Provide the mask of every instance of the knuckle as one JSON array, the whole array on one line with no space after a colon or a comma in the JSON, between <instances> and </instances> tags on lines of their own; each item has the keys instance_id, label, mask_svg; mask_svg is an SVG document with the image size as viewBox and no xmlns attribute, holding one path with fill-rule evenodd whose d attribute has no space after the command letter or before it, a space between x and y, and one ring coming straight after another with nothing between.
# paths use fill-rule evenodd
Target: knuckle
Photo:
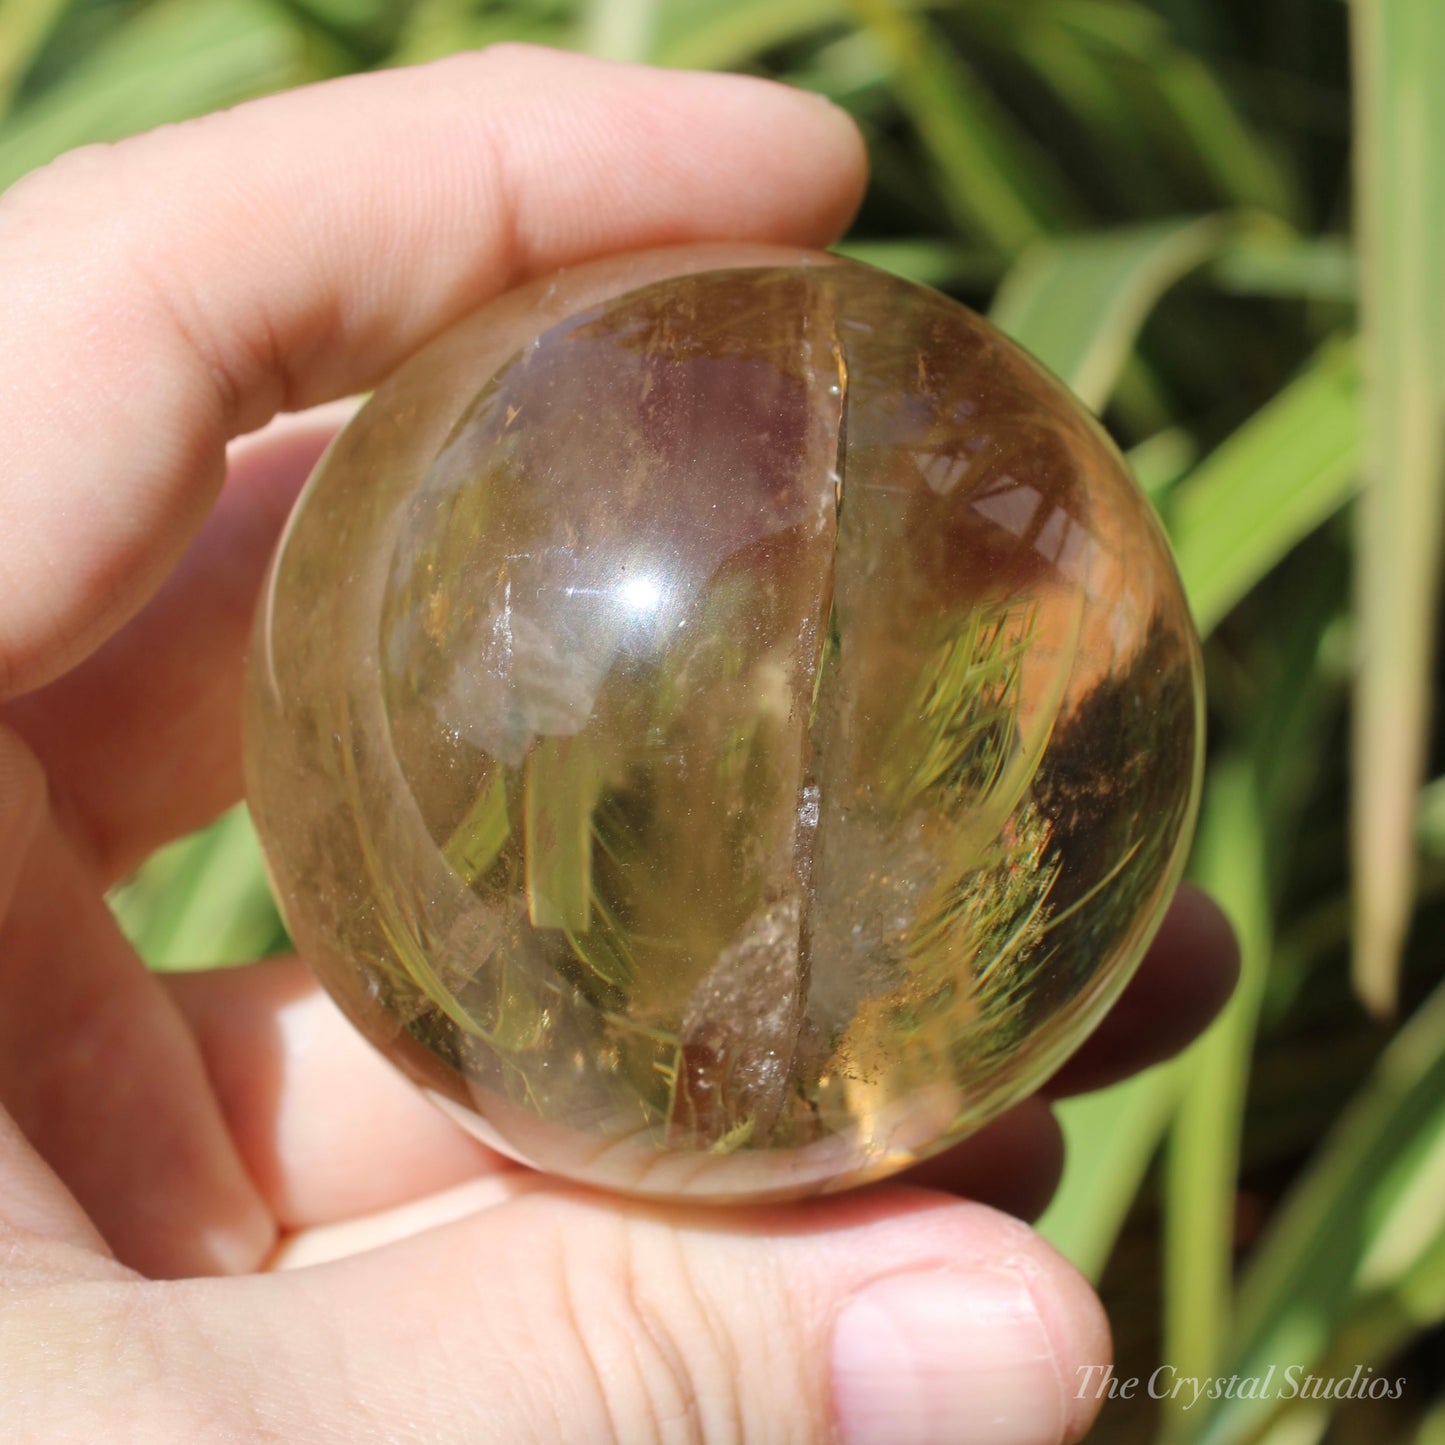
<instances>
[{"instance_id":1,"label":"knuckle","mask_svg":"<svg viewBox=\"0 0 1445 1445\"><path fill-rule=\"evenodd\" d=\"M638 1445L655 1441L691 1445L730 1445L734 1442L813 1438L806 1419L793 1419L809 1392L780 1377L797 1374L797 1331L765 1329L761 1317L774 1301L750 1301L749 1346L743 1347L725 1308L695 1267L685 1242L673 1231L633 1217L613 1221L606 1237L591 1233L585 1257L570 1256L565 1244L557 1251L563 1318L586 1364L596 1406L599 1431L590 1436Z\"/></svg>"}]
</instances>

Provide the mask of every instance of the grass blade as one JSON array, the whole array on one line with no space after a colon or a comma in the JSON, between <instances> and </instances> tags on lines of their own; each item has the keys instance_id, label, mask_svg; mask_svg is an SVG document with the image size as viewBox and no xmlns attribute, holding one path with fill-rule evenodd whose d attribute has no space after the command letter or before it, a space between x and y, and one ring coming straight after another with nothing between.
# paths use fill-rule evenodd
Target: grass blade
<instances>
[{"instance_id":1,"label":"grass blade","mask_svg":"<svg viewBox=\"0 0 1445 1445\"><path fill-rule=\"evenodd\" d=\"M1067 1165L1060 1188L1036 1226L1040 1234L1092 1281L1099 1281L1175 1109L1183 1080L1178 1061L1144 1073L1105 1090L1061 1102L1055 1110L1064 1133Z\"/></svg>"},{"instance_id":2,"label":"grass blade","mask_svg":"<svg viewBox=\"0 0 1445 1445\"><path fill-rule=\"evenodd\" d=\"M0 130L0 189L68 149L89 142L110 140L195 115L307 77L295 30L271 6L258 0L168 0L145 10L73 69L66 79L16 115Z\"/></svg>"},{"instance_id":3,"label":"grass blade","mask_svg":"<svg viewBox=\"0 0 1445 1445\"><path fill-rule=\"evenodd\" d=\"M1175 183L1192 181L1205 206L1256 209L1292 219L1302 210L1293 174L1283 165L1264 136L1247 119L1219 74L1194 49L1175 40L1178 29L1158 13L1159 4L1092 3L1088 0L1034 0L1025 7L1016 0L986 0L1002 41L1039 70L1045 86L1074 111L1080 123L1099 137L1094 147L1117 165L1138 164L1148 195L1159 193L1150 177L1162 174ZM1127 116L1134 133L1120 136L1117 126ZM1064 43L1077 52L1066 63L1061 56ZM1097 67L1097 75L1088 75L1087 62Z\"/></svg>"},{"instance_id":4,"label":"grass blade","mask_svg":"<svg viewBox=\"0 0 1445 1445\"><path fill-rule=\"evenodd\" d=\"M989 287L997 280L1000 264L996 255L972 250L950 242L921 238L912 240L864 241L846 241L833 248L840 254L907 279L936 288L966 286Z\"/></svg>"},{"instance_id":5,"label":"grass blade","mask_svg":"<svg viewBox=\"0 0 1445 1445\"><path fill-rule=\"evenodd\" d=\"M68 7L70 0L0 0L0 118L10 110L15 95L34 61Z\"/></svg>"},{"instance_id":6,"label":"grass blade","mask_svg":"<svg viewBox=\"0 0 1445 1445\"><path fill-rule=\"evenodd\" d=\"M1356 0L1352 6L1354 55L1358 89L1356 158L1365 370L1366 484L1361 504L1357 577L1360 642L1354 737L1353 856L1356 884L1354 979L1359 996L1376 1015L1392 1011L1396 997L1400 955L1411 912L1414 869L1413 814L1424 767L1445 474L1445 203L1445 9L1437 0Z\"/></svg>"},{"instance_id":7,"label":"grass blade","mask_svg":"<svg viewBox=\"0 0 1445 1445\"><path fill-rule=\"evenodd\" d=\"M1272 234L1258 232L1250 236L1240 236L1225 249L1211 270L1211 281L1223 291L1240 295L1298 299L1354 305L1358 296L1357 262L1352 245L1344 236L1296 237L1284 232Z\"/></svg>"},{"instance_id":8,"label":"grass blade","mask_svg":"<svg viewBox=\"0 0 1445 1445\"><path fill-rule=\"evenodd\" d=\"M244 808L238 807L198 834L168 846L147 863L133 880L116 890L111 902L121 927L150 966L162 970L185 970L247 961L271 953L284 943L285 932L272 900L256 836Z\"/></svg>"},{"instance_id":9,"label":"grass blade","mask_svg":"<svg viewBox=\"0 0 1445 1445\"><path fill-rule=\"evenodd\" d=\"M1445 1445L1445 1396L1441 1396L1428 1411L1417 1427L1411 1445Z\"/></svg>"},{"instance_id":10,"label":"grass blade","mask_svg":"<svg viewBox=\"0 0 1445 1445\"><path fill-rule=\"evenodd\" d=\"M651 56L658 19L658 0L590 0L585 7L582 34L582 48L592 54L619 61L642 62Z\"/></svg>"},{"instance_id":11,"label":"grass blade","mask_svg":"<svg viewBox=\"0 0 1445 1445\"><path fill-rule=\"evenodd\" d=\"M1170 490L1197 463L1199 449L1195 438L1184 428L1171 427L1157 433L1131 448L1127 454L1130 469L1142 489L1157 505Z\"/></svg>"},{"instance_id":12,"label":"grass blade","mask_svg":"<svg viewBox=\"0 0 1445 1445\"><path fill-rule=\"evenodd\" d=\"M1253 127L1246 122L1211 68L1195 53L1171 47L1147 68L1147 84L1155 90L1165 105L1167 118L1177 124L1182 142L1204 168L1218 197L1227 204L1260 209L1293 221L1301 208L1290 173L1280 165Z\"/></svg>"},{"instance_id":13,"label":"grass blade","mask_svg":"<svg viewBox=\"0 0 1445 1445\"><path fill-rule=\"evenodd\" d=\"M667 66L698 69L740 69L755 63L759 55L780 46L797 43L811 34L846 18L845 0L680 0L662 5L658 20L656 45L652 57L655 62Z\"/></svg>"},{"instance_id":14,"label":"grass blade","mask_svg":"<svg viewBox=\"0 0 1445 1445\"><path fill-rule=\"evenodd\" d=\"M1351 345L1327 345L1299 377L1228 439L1173 491L1166 515L1181 573L1200 633L1207 636L1227 612L1307 535L1344 504L1355 489L1360 461L1359 378L1357 354Z\"/></svg>"},{"instance_id":15,"label":"grass blade","mask_svg":"<svg viewBox=\"0 0 1445 1445\"><path fill-rule=\"evenodd\" d=\"M1041 242L1026 251L1005 278L991 310L991 319L1061 377L1094 411L1102 409L1150 311L1168 288L1221 250L1232 228L1222 217L1173 219L1116 232L1102 232Z\"/></svg>"},{"instance_id":16,"label":"grass blade","mask_svg":"<svg viewBox=\"0 0 1445 1445\"><path fill-rule=\"evenodd\" d=\"M406 12L405 23L388 63L394 66L422 63L465 50L480 49L493 44L515 41L563 47L576 41L570 17L558 18L550 5L520 10L514 7L495 9L489 7L479 13L458 7L454 0L419 0Z\"/></svg>"},{"instance_id":17,"label":"grass blade","mask_svg":"<svg viewBox=\"0 0 1445 1445\"><path fill-rule=\"evenodd\" d=\"M1267 849L1261 802L1250 758L1237 755L1212 767L1195 850L1194 874L1229 914L1242 948L1241 983L1221 1018L1185 1059L1186 1082L1166 1158L1166 1193L1164 1357L1184 1376L1213 1377L1227 1341L1231 1311L1234 1208L1248 1082L1271 939ZM1188 1401L1166 1401L1165 1414L1178 1413Z\"/></svg>"},{"instance_id":18,"label":"grass blade","mask_svg":"<svg viewBox=\"0 0 1445 1445\"><path fill-rule=\"evenodd\" d=\"M1346 1322L1379 1297L1382 1289L1409 1288L1413 1280L1428 1296L1433 1294L1435 1254L1445 1230L1445 1189L1438 1187L1445 1160L1445 986L1440 986L1408 1022L1382 1056L1373 1073L1273 1219L1242 1280L1232 1356L1223 1372L1262 1376L1273 1363L1278 1374L1292 1364L1310 1368L1325 1359L1332 1343L1343 1340ZM1232 1399L1218 1402L1200 1437L1204 1445L1222 1445L1251 1437L1275 1402Z\"/></svg>"},{"instance_id":19,"label":"grass blade","mask_svg":"<svg viewBox=\"0 0 1445 1445\"><path fill-rule=\"evenodd\" d=\"M1073 211L1065 183L1039 149L1000 108L950 43L938 32L889 0L849 0L849 5L892 64L899 103L911 119L939 174L943 196L959 231L1012 254L1045 231L1057 228Z\"/></svg>"}]
</instances>

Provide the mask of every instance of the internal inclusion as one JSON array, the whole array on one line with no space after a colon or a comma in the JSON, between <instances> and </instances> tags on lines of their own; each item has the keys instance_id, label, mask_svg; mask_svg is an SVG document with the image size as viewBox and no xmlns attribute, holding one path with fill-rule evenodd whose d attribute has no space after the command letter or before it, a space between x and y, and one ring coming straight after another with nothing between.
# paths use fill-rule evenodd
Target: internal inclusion
<instances>
[{"instance_id":1,"label":"internal inclusion","mask_svg":"<svg viewBox=\"0 0 1445 1445\"><path fill-rule=\"evenodd\" d=\"M834 572L852 501L843 466L850 426L847 353L828 304L820 349L836 380L808 390L837 406L827 467L806 488L827 498L827 566L816 587L809 665L792 678L792 692L807 698L806 725L796 720L792 874L750 911L664 1020L649 1008L635 955L640 945L607 885L637 841L637 798L611 787L585 731L532 737L518 763L494 766L464 814L439 841L450 869L484 900L521 892L531 930L566 942L555 979L539 979L504 950L437 969L426 937L394 939L398 958L419 995L408 1012L412 1033L467 1074L554 1118L559 1109L538 1087L537 1061L552 1054L546 1036L569 993L598 1021L585 1066L617 1081L619 1120L641 1099L660 1145L713 1152L797 1146L843 1126L861 1129L918 1079L975 1074L1018 1043L1031 1023L1022 985L1047 962L1052 890L1062 866L1031 787L1073 668L1083 597L1064 637L1052 637L1052 679L1021 724L1022 671L1037 642L1041 615L1035 597L982 599L967 610L966 626L928 647L914 675L892 679L899 699L870 806L892 816L892 835L861 825L848 737L861 694L878 685L878 659L855 658L842 610L866 606ZM393 617L410 609L445 632L431 605L403 585ZM870 929L864 958L852 943L859 914L884 920L892 910L895 926ZM658 583L636 576L625 585L638 611L654 605ZM945 819L946 833L905 841L913 818ZM1107 887L1130 860L1126 856L1095 888ZM878 847L904 841L898 857ZM960 1115L978 1102L960 1095Z\"/></svg>"}]
</instances>

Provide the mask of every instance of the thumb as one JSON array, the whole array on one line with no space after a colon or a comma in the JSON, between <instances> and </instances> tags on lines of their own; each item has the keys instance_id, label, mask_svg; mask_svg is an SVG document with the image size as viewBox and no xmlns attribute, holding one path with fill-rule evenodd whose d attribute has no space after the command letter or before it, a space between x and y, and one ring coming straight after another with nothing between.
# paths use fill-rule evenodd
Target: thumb
<instances>
[{"instance_id":1,"label":"thumb","mask_svg":"<svg viewBox=\"0 0 1445 1445\"><path fill-rule=\"evenodd\" d=\"M224 1350L226 1359L251 1361L254 1377L234 1382L238 1397L296 1439L329 1429L353 1440L386 1439L404 1420L408 1436L433 1440L793 1441L838 1439L848 1445L1056 1445L1081 1438L1098 1408L1098 1392L1079 1383L1100 1379L1110 1354L1107 1326L1096 1298L1080 1276L1025 1226L992 1210L937 1194L893 1188L846 1198L752 1211L672 1210L546 1188L367 1255L259 1280L200 1281L227 1333L255 1332ZM253 1289L255 1309L235 1310L237 1289Z\"/></svg>"}]
</instances>

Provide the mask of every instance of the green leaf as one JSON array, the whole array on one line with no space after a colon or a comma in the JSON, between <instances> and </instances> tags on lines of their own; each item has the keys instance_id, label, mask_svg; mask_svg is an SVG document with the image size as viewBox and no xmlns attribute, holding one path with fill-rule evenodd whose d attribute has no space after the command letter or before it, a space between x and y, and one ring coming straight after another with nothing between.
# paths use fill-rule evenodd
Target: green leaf
<instances>
[{"instance_id":1,"label":"green leaf","mask_svg":"<svg viewBox=\"0 0 1445 1445\"><path fill-rule=\"evenodd\" d=\"M71 0L0 0L0 120L10 109L16 92L28 73L30 66L51 35Z\"/></svg>"},{"instance_id":2,"label":"green leaf","mask_svg":"<svg viewBox=\"0 0 1445 1445\"><path fill-rule=\"evenodd\" d=\"M1192 48L1178 44L1154 7L1123 0L970 0L969 6L994 12L1017 53L1037 70L1046 86L1095 136L1101 161L1140 179L1150 197L1159 192L1149 181L1164 163L1166 178L1178 184L1200 177L1215 204L1229 208L1258 209L1291 219L1302 209L1293 176L1244 113L1220 75Z\"/></svg>"},{"instance_id":3,"label":"green leaf","mask_svg":"<svg viewBox=\"0 0 1445 1445\"><path fill-rule=\"evenodd\" d=\"M1183 1062L1185 1083L1166 1158L1165 1357L1183 1376L1214 1377L1230 1335L1235 1199L1249 1075L1271 944L1268 853L1261 798L1250 758L1236 754L1211 768L1191 872L1229 915L1241 947L1241 981L1222 1016ZM1183 1411L1191 1402L1176 1399L1164 1402L1165 1416Z\"/></svg>"},{"instance_id":4,"label":"green leaf","mask_svg":"<svg viewBox=\"0 0 1445 1445\"><path fill-rule=\"evenodd\" d=\"M208 111L304 78L302 51L294 31L265 0L166 0L147 9L74 68L66 79L12 117L0 131L0 189L64 151L89 142L108 141Z\"/></svg>"},{"instance_id":5,"label":"green leaf","mask_svg":"<svg viewBox=\"0 0 1445 1445\"><path fill-rule=\"evenodd\" d=\"M491 776L441 851L448 862L470 886L490 868L508 839L511 832L504 775L499 768Z\"/></svg>"},{"instance_id":6,"label":"green leaf","mask_svg":"<svg viewBox=\"0 0 1445 1445\"><path fill-rule=\"evenodd\" d=\"M463 51L479 49L502 42L525 42L563 47L576 43L571 14L548 2L521 10L510 8L499 10L488 9L478 14L459 8L455 0L421 0L406 15L406 24L388 63L395 66L421 63Z\"/></svg>"},{"instance_id":7,"label":"green leaf","mask_svg":"<svg viewBox=\"0 0 1445 1445\"><path fill-rule=\"evenodd\" d=\"M1445 858L1445 776L1430 780L1421 791L1417 813L1417 834L1422 850L1428 858L1435 859Z\"/></svg>"},{"instance_id":8,"label":"green leaf","mask_svg":"<svg viewBox=\"0 0 1445 1445\"><path fill-rule=\"evenodd\" d=\"M1445 1445L1445 1395L1434 1403L1420 1422L1413 1437L1411 1445Z\"/></svg>"},{"instance_id":9,"label":"green leaf","mask_svg":"<svg viewBox=\"0 0 1445 1445\"><path fill-rule=\"evenodd\" d=\"M259 845L246 810L237 806L205 830L160 850L129 883L116 890L110 901L121 927L149 965L160 970L183 970L249 961L274 951L285 942L285 932L271 896Z\"/></svg>"},{"instance_id":10,"label":"green leaf","mask_svg":"<svg viewBox=\"0 0 1445 1445\"><path fill-rule=\"evenodd\" d=\"M1131 471L1144 493L1157 503L1197 463L1199 446L1192 434L1180 427L1171 427L1157 433L1130 449L1126 457Z\"/></svg>"},{"instance_id":11,"label":"green leaf","mask_svg":"<svg viewBox=\"0 0 1445 1445\"><path fill-rule=\"evenodd\" d=\"M1153 56L1138 80L1160 96L1166 118L1176 126L1180 142L1200 163L1221 202L1243 208L1257 208L1288 219L1296 217L1301 209L1292 178L1241 113L1219 78L1197 54L1171 46Z\"/></svg>"},{"instance_id":12,"label":"green leaf","mask_svg":"<svg viewBox=\"0 0 1445 1445\"><path fill-rule=\"evenodd\" d=\"M1048 229L1055 229L1075 211L1066 186L1048 157L1028 138L993 97L943 34L889 0L849 0L849 7L874 37L893 67L898 102L910 118L940 177L944 200L959 231L1011 254Z\"/></svg>"},{"instance_id":13,"label":"green leaf","mask_svg":"<svg viewBox=\"0 0 1445 1445\"><path fill-rule=\"evenodd\" d=\"M1150 1070L1105 1090L1062 1101L1055 1109L1065 1137L1066 1170L1059 1189L1036 1227L1040 1234L1092 1281L1099 1281L1176 1106L1182 1078L1178 1061Z\"/></svg>"},{"instance_id":14,"label":"green leaf","mask_svg":"<svg viewBox=\"0 0 1445 1445\"><path fill-rule=\"evenodd\" d=\"M1436 0L1359 0L1352 6L1358 135L1356 161L1365 371L1365 484L1359 516L1358 589L1360 639L1353 755L1353 857L1356 885L1354 980L1361 999L1377 1014L1394 1008L1401 952L1410 917L1415 864L1413 829L1415 797L1424 772L1445 493L1445 91L1445 7Z\"/></svg>"},{"instance_id":15,"label":"green leaf","mask_svg":"<svg viewBox=\"0 0 1445 1445\"><path fill-rule=\"evenodd\" d=\"M1358 1337L1344 1343L1350 1320L1362 1321L1386 1294L1399 1294L1407 1314L1422 1315L1445 1304L1445 1285L1439 1274L1445 1242L1445 1062L1445 986L1440 986L1390 1044L1367 1082L1278 1210L1243 1276L1231 1354L1222 1372L1262 1376L1273 1364L1280 1373L1290 1364L1309 1368L1326 1359L1336 1341L1352 1352L1366 1343ZM1218 1401L1199 1436L1204 1445L1227 1445L1250 1436L1274 1407L1274 1401Z\"/></svg>"},{"instance_id":16,"label":"green leaf","mask_svg":"<svg viewBox=\"0 0 1445 1445\"><path fill-rule=\"evenodd\" d=\"M839 24L847 15L845 0L675 0L661 5L657 25L657 42L651 56L655 63L678 68L726 70L743 68L755 62L760 54L783 45L798 43L814 32Z\"/></svg>"},{"instance_id":17,"label":"green leaf","mask_svg":"<svg viewBox=\"0 0 1445 1445\"><path fill-rule=\"evenodd\" d=\"M844 241L834 248L840 254L912 281L937 288L993 285L1001 268L996 255L971 250L953 243L920 238L915 240L872 240Z\"/></svg>"},{"instance_id":18,"label":"green leaf","mask_svg":"<svg viewBox=\"0 0 1445 1445\"><path fill-rule=\"evenodd\" d=\"M582 48L592 54L614 60L637 62L646 61L651 55L658 22L659 0L588 0L583 11Z\"/></svg>"},{"instance_id":19,"label":"green leaf","mask_svg":"<svg viewBox=\"0 0 1445 1445\"><path fill-rule=\"evenodd\" d=\"M1358 298L1357 260L1349 239L1341 236L1300 237L1284 232L1257 232L1237 237L1224 250L1211 269L1210 278L1221 290L1240 295L1297 299L1353 304Z\"/></svg>"},{"instance_id":20,"label":"green leaf","mask_svg":"<svg viewBox=\"0 0 1445 1445\"><path fill-rule=\"evenodd\" d=\"M1229 223L1218 217L1173 219L1117 232L1099 232L1040 242L1029 248L1006 276L991 310L991 319L1048 366L1095 411L1103 407L1151 309L1170 286L1218 252L1231 232Z\"/></svg>"},{"instance_id":21,"label":"green leaf","mask_svg":"<svg viewBox=\"0 0 1445 1445\"><path fill-rule=\"evenodd\" d=\"M584 736L540 738L526 759L523 788L524 844L527 901L532 926L585 934L591 926L593 907L592 870L593 842L593 812L602 786L594 750Z\"/></svg>"},{"instance_id":22,"label":"green leaf","mask_svg":"<svg viewBox=\"0 0 1445 1445\"><path fill-rule=\"evenodd\" d=\"M1218 448L1172 492L1166 514L1181 575L1201 634L1209 634L1226 613L1304 538L1346 502L1355 490L1360 462L1359 379L1357 353L1351 345L1335 343L1320 352L1302 374Z\"/></svg>"}]
</instances>

